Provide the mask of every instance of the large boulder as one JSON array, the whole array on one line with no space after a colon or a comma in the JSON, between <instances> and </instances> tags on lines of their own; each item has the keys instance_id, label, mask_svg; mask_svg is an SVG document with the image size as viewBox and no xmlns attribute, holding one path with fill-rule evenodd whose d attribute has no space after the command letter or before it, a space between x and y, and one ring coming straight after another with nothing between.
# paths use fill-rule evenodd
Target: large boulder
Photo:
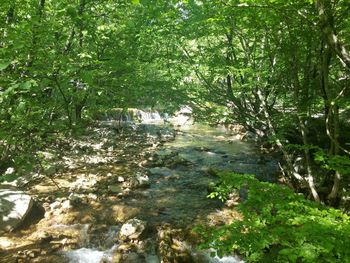
<instances>
[{"instance_id":1,"label":"large boulder","mask_svg":"<svg viewBox=\"0 0 350 263\"><path fill-rule=\"evenodd\" d=\"M12 186L6 185L0 185L0 233L11 231L22 223L26 216L30 211L33 205L33 199L28 195Z\"/></svg>"}]
</instances>

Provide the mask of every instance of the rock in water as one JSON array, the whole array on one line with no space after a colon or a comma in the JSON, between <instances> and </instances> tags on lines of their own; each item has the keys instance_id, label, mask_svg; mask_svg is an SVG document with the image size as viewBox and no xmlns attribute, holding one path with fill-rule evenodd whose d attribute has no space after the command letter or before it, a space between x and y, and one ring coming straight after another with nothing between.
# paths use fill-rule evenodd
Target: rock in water
<instances>
[{"instance_id":1,"label":"rock in water","mask_svg":"<svg viewBox=\"0 0 350 263\"><path fill-rule=\"evenodd\" d=\"M133 218L124 223L121 228L119 235L121 239L138 239L145 229L146 223L141 220L137 219L138 218Z\"/></svg>"},{"instance_id":2,"label":"rock in water","mask_svg":"<svg viewBox=\"0 0 350 263\"><path fill-rule=\"evenodd\" d=\"M136 177L138 183L138 187L148 187L150 185L149 178L147 175L144 175L140 173L138 173L137 172Z\"/></svg>"},{"instance_id":3,"label":"rock in water","mask_svg":"<svg viewBox=\"0 0 350 263\"><path fill-rule=\"evenodd\" d=\"M28 195L12 186L2 185L0 188L0 233L13 230L15 228L20 225L33 206L33 199Z\"/></svg>"}]
</instances>

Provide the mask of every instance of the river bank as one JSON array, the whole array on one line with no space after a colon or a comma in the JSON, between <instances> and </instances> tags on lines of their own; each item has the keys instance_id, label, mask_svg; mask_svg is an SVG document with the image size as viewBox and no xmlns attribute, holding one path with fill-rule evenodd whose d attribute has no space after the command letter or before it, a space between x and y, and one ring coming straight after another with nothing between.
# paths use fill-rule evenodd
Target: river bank
<instances>
[{"instance_id":1,"label":"river bank","mask_svg":"<svg viewBox=\"0 0 350 263\"><path fill-rule=\"evenodd\" d=\"M168 126L151 124L144 124L116 129L112 122L103 122L88 131L77 140L66 141L58 147L61 152L49 151L43 153L55 172L51 175L36 175L27 182L23 180L22 187L36 200L36 206L27 219L21 229L3 236L0 240L2 250L1 257L8 262L175 262L239 262L234 256L222 260L210 258L206 252L199 252L193 249L200 241L192 230L196 224L203 223L213 226L230 222L241 215L217 201L207 199L208 185L216 180L215 169L233 170L237 172L255 173L263 179L274 180L277 164L271 157L260 156L254 145L239 141L236 135L227 131L199 125L184 125L176 132ZM121 234L123 226L127 224L134 225L136 221L135 231L140 233L128 233L125 237Z\"/></svg>"}]
</instances>

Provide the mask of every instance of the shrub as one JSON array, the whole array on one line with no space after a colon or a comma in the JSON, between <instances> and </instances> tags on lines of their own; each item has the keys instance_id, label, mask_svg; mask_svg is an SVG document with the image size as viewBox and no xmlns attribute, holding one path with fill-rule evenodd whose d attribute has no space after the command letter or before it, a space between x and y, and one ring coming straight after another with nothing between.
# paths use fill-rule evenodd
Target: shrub
<instances>
[{"instance_id":1,"label":"shrub","mask_svg":"<svg viewBox=\"0 0 350 263\"><path fill-rule=\"evenodd\" d=\"M230 224L214 228L199 226L195 229L202 235L204 241L200 248L213 248L217 250L219 255L229 254L233 252L238 253L245 257L246 262L350 262L350 221L348 216L333 208L326 207L320 204L307 200L301 195L294 193L290 188L276 184L258 181L253 175L249 175L220 172L220 181L208 197L213 198L218 198L225 202L231 192L243 187L248 189L248 197L237 206L237 210L242 213L244 219L235 221Z\"/></svg>"}]
</instances>

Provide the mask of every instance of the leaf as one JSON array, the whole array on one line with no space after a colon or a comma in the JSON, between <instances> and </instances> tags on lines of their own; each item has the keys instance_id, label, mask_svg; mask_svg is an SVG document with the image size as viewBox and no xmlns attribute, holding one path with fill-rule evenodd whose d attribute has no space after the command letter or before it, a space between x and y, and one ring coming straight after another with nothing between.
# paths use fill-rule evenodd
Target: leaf
<instances>
[{"instance_id":1,"label":"leaf","mask_svg":"<svg viewBox=\"0 0 350 263\"><path fill-rule=\"evenodd\" d=\"M132 2L135 6L136 5L140 4L140 0L132 0Z\"/></svg>"},{"instance_id":2,"label":"leaf","mask_svg":"<svg viewBox=\"0 0 350 263\"><path fill-rule=\"evenodd\" d=\"M0 182L7 181L7 182L11 182L15 180L19 177L17 174L10 174L6 175L0 176Z\"/></svg>"},{"instance_id":3,"label":"leaf","mask_svg":"<svg viewBox=\"0 0 350 263\"><path fill-rule=\"evenodd\" d=\"M77 16L77 12L76 8L72 6L68 6L66 9L66 11L67 15L71 17L71 18L75 18Z\"/></svg>"},{"instance_id":4,"label":"leaf","mask_svg":"<svg viewBox=\"0 0 350 263\"><path fill-rule=\"evenodd\" d=\"M21 89L26 90L30 89L32 86L32 82L31 81L27 81L22 83L21 82L20 87Z\"/></svg>"},{"instance_id":5,"label":"leaf","mask_svg":"<svg viewBox=\"0 0 350 263\"><path fill-rule=\"evenodd\" d=\"M285 249L281 249L279 252L280 255L284 255L290 257L291 255L295 255L295 251L297 251L293 248L283 248ZM292 262L295 262L295 260L292 260Z\"/></svg>"},{"instance_id":6,"label":"leaf","mask_svg":"<svg viewBox=\"0 0 350 263\"><path fill-rule=\"evenodd\" d=\"M7 60L0 60L0 70L3 70L7 68L11 63L11 61Z\"/></svg>"},{"instance_id":7,"label":"leaf","mask_svg":"<svg viewBox=\"0 0 350 263\"><path fill-rule=\"evenodd\" d=\"M37 82L35 80L31 79L32 80L28 80L19 84L19 88L23 91L29 91L32 87L36 87L37 86Z\"/></svg>"}]
</instances>

